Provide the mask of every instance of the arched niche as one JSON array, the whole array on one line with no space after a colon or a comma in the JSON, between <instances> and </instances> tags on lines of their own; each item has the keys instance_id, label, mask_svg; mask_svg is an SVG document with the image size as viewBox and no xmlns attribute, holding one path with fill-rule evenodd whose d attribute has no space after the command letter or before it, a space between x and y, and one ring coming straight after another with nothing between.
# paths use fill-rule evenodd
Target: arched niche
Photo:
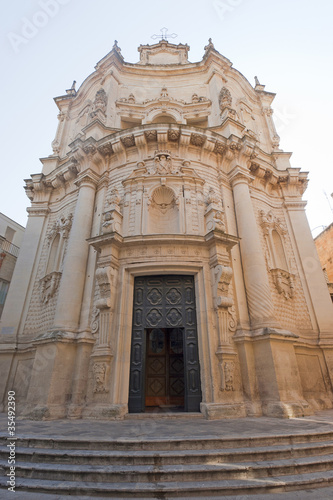
<instances>
[{"instance_id":1,"label":"arched niche","mask_svg":"<svg viewBox=\"0 0 333 500\"><path fill-rule=\"evenodd\" d=\"M59 252L60 240L61 238L59 233L57 233L53 239L53 240L50 246L48 261L46 270L46 274L48 274L54 271L58 271Z\"/></svg>"},{"instance_id":2,"label":"arched niche","mask_svg":"<svg viewBox=\"0 0 333 500\"><path fill-rule=\"evenodd\" d=\"M164 111L160 108L149 111L145 120L143 120L143 124L158 123L169 123L186 124L186 119L185 121L183 117L182 112L174 107L173 109L169 108Z\"/></svg>"},{"instance_id":3,"label":"arched niche","mask_svg":"<svg viewBox=\"0 0 333 500\"><path fill-rule=\"evenodd\" d=\"M157 116L152 120L152 123L171 123L176 124L177 122L174 117L166 114L161 114Z\"/></svg>"},{"instance_id":4,"label":"arched niche","mask_svg":"<svg viewBox=\"0 0 333 500\"><path fill-rule=\"evenodd\" d=\"M273 229L271 235L272 236L273 248L275 264L275 267L286 271L288 270L288 266L287 261L285 254L283 243L280 235L276 229Z\"/></svg>"},{"instance_id":5,"label":"arched niche","mask_svg":"<svg viewBox=\"0 0 333 500\"><path fill-rule=\"evenodd\" d=\"M148 214L147 227L148 233L155 234L159 234L163 233L168 234L180 233L180 223L178 202L174 190L167 186L161 185L153 189L148 204Z\"/></svg>"}]
</instances>

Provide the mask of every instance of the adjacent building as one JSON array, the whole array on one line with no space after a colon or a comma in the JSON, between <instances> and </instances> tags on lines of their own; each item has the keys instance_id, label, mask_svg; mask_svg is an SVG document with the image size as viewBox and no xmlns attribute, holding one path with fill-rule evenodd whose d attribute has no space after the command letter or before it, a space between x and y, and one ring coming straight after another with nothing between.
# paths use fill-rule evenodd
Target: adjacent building
<instances>
[{"instance_id":1,"label":"adjacent building","mask_svg":"<svg viewBox=\"0 0 333 500\"><path fill-rule=\"evenodd\" d=\"M333 223L332 223L322 231L314 240L319 257L327 284L331 297L333 302Z\"/></svg>"},{"instance_id":2,"label":"adjacent building","mask_svg":"<svg viewBox=\"0 0 333 500\"><path fill-rule=\"evenodd\" d=\"M0 319L2 314L3 309L12 277L21 244L23 239L25 228L0 212Z\"/></svg>"},{"instance_id":3,"label":"adjacent building","mask_svg":"<svg viewBox=\"0 0 333 500\"><path fill-rule=\"evenodd\" d=\"M200 412L208 419L267 415L280 417L301 416L332 405L333 359L333 307L305 214L302 197L307 185L307 173L290 166L290 153L280 150L271 107L274 97L256 78L254 87L209 41L202 60L191 64L188 59L189 46L161 41L153 45L139 45L140 62L126 63L117 42L77 90L74 85L55 100L59 110L59 123L50 157L42 158L43 169L26 180L26 191L31 203L26 234L0 325L1 395L5 404L7 390L16 390L19 412L33 418L122 418L129 413L164 411Z\"/></svg>"}]
</instances>

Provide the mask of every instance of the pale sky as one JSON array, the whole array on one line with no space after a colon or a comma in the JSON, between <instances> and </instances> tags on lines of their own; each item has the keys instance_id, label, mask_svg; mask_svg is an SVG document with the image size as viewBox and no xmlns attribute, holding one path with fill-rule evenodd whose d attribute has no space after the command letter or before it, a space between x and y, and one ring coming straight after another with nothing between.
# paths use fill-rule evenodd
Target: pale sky
<instances>
[{"instance_id":1,"label":"pale sky","mask_svg":"<svg viewBox=\"0 0 333 500\"><path fill-rule=\"evenodd\" d=\"M109 52L116 38L126 61L133 63L140 59L136 48L141 44L155 44L151 36L160 33L160 28L167 27L170 33L178 34L172 43L187 43L191 48L188 59L192 62L200 61L209 38L213 39L216 50L232 61L234 66L253 84L255 74L268 92L278 93L272 105L283 151L292 151L291 165L310 173L310 183L303 199L308 200L307 213L310 226L314 236L333 221L333 200L330 195L333 191L332 127L330 118L333 114L333 70L332 66L333 42L333 2L329 0L135 0L8 0L2 2L1 28L2 78L2 119L1 123L2 155L0 190L0 211L22 225L26 225L28 200L23 189L23 180L41 171L42 166L38 158L52 154L51 144L57 128L57 108L52 98L64 94L75 79L78 88L85 78L93 72L95 64Z\"/></svg>"}]
</instances>

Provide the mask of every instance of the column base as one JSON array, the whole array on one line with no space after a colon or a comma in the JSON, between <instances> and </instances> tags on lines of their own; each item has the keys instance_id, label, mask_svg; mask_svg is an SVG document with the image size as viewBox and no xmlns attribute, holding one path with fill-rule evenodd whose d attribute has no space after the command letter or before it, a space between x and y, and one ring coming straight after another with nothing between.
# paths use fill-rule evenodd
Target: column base
<instances>
[{"instance_id":1,"label":"column base","mask_svg":"<svg viewBox=\"0 0 333 500\"><path fill-rule=\"evenodd\" d=\"M21 415L21 417L32 420L54 420L66 418L67 414L65 406L61 405L39 405L32 408L30 407L26 407Z\"/></svg>"},{"instance_id":2,"label":"column base","mask_svg":"<svg viewBox=\"0 0 333 500\"><path fill-rule=\"evenodd\" d=\"M244 404L233 404L211 403L200 403L200 410L201 412L207 420L229 419L238 418L242 418L246 417L246 412Z\"/></svg>"},{"instance_id":3,"label":"column base","mask_svg":"<svg viewBox=\"0 0 333 500\"><path fill-rule=\"evenodd\" d=\"M67 418L70 419L81 419L82 417L83 406L82 405L78 405L72 404L68 407L67 416Z\"/></svg>"},{"instance_id":4,"label":"column base","mask_svg":"<svg viewBox=\"0 0 333 500\"><path fill-rule=\"evenodd\" d=\"M246 416L250 418L253 417L261 417L263 414L262 406L261 402L247 402L244 404L246 412Z\"/></svg>"},{"instance_id":5,"label":"column base","mask_svg":"<svg viewBox=\"0 0 333 500\"><path fill-rule=\"evenodd\" d=\"M311 407L308 402L303 400L304 401L292 402L268 402L262 404L263 415L265 416L279 418L294 418L307 416L313 414L313 411Z\"/></svg>"}]
</instances>

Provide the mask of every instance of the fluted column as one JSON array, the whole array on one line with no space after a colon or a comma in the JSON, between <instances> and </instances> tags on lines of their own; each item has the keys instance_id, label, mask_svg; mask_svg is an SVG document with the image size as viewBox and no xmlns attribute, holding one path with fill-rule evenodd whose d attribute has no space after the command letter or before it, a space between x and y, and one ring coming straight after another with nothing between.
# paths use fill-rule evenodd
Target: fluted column
<instances>
[{"instance_id":1,"label":"fluted column","mask_svg":"<svg viewBox=\"0 0 333 500\"><path fill-rule=\"evenodd\" d=\"M251 180L251 175L245 170L240 167L236 167L231 171L230 178L233 190L235 208L239 237L241 238L240 245L246 291L252 329L256 329L266 327L280 327L274 315L264 255L258 232L257 224L253 208L249 190L249 183Z\"/></svg>"},{"instance_id":2,"label":"fluted column","mask_svg":"<svg viewBox=\"0 0 333 500\"><path fill-rule=\"evenodd\" d=\"M79 192L74 217L63 268L54 321L54 330L66 330L73 331L78 327L86 273L86 269L89 247L86 240L90 237L97 181L97 177L93 172L89 171L83 174L76 182L79 187Z\"/></svg>"}]
</instances>

